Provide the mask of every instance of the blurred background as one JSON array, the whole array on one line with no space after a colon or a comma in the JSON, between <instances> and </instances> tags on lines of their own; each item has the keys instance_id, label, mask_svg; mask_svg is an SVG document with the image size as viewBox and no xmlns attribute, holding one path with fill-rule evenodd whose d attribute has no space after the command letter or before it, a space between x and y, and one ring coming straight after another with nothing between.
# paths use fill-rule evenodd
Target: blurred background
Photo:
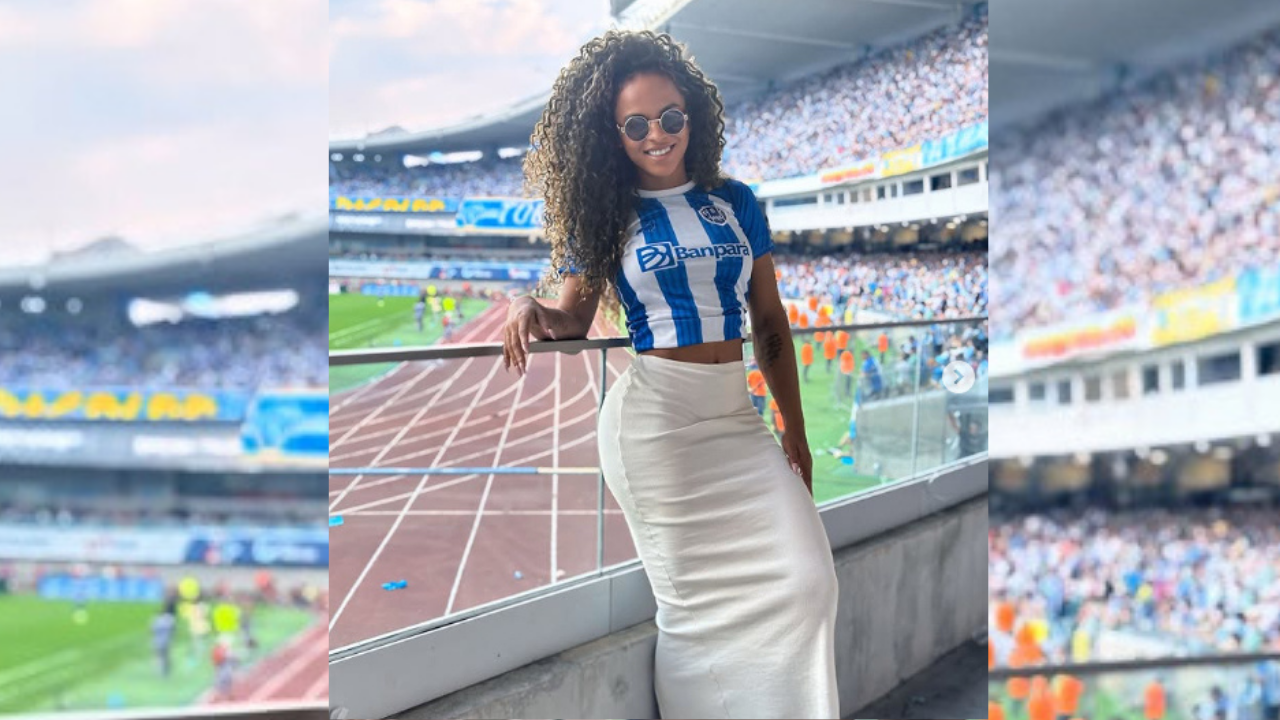
<instances>
[{"instance_id":1,"label":"blurred background","mask_svg":"<svg viewBox=\"0 0 1280 720\"><path fill-rule=\"evenodd\" d=\"M49 4L0 1L0 81L7 110L0 117L0 332L0 714L89 711L129 718L145 711L168 717L203 716L230 705L242 716L318 714L327 706L326 631L328 540L321 495L327 455L327 376L322 339L326 327L322 166L313 159L327 97L325 4L300 0L279 3L97 0Z\"/></svg>"},{"instance_id":2,"label":"blurred background","mask_svg":"<svg viewBox=\"0 0 1280 720\"><path fill-rule=\"evenodd\" d=\"M989 539L991 718L1049 718L1244 720L1280 717L1280 114L1280 6L1266 1L1082 3L998 0L991 7L992 158L990 267L993 305L990 400L991 506Z\"/></svg>"}]
</instances>

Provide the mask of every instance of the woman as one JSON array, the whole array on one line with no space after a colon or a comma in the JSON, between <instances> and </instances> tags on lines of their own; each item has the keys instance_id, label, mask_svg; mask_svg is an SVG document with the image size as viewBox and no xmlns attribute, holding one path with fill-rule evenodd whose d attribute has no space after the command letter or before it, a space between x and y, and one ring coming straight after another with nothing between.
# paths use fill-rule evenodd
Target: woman
<instances>
[{"instance_id":1,"label":"woman","mask_svg":"<svg viewBox=\"0 0 1280 720\"><path fill-rule=\"evenodd\" d=\"M599 417L598 441L604 479L622 509L657 602L656 692L661 715L670 718L838 718L839 712L834 663L834 628L837 589L831 550L812 498L811 469L788 319L778 295L769 227L749 188L720 174L724 121L718 91L667 34L611 32L589 42L561 73L533 137L524 172L531 188L545 197L544 223L556 271L543 278L544 291L561 282L558 307L545 307L528 295L513 302L505 329L504 362L525 372L530 340L585 338L602 298L608 314L623 313L636 356L608 394ZM757 362L784 416L786 431L779 446L748 398L743 353L743 312L750 312Z\"/></svg>"}]
</instances>

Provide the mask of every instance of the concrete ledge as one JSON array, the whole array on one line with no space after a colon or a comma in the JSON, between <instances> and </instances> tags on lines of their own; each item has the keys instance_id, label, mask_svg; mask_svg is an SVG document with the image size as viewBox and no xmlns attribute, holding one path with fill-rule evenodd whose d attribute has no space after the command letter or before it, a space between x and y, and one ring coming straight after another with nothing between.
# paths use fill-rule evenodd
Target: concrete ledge
<instances>
[{"instance_id":1,"label":"concrete ledge","mask_svg":"<svg viewBox=\"0 0 1280 720\"><path fill-rule=\"evenodd\" d=\"M985 625L987 614L987 498L985 494L909 525L834 552L840 591L837 627L837 657L842 713L850 713L885 695L968 641ZM658 718L652 671L657 629L651 620L507 673L396 715L402 718ZM971 717L962 710L952 717Z\"/></svg>"}]
</instances>

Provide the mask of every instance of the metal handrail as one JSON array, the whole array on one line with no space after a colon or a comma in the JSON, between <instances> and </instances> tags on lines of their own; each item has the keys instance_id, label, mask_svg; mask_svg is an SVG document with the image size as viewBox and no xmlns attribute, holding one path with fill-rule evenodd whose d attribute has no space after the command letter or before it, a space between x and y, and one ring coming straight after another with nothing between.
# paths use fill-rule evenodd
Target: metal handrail
<instances>
[{"instance_id":1,"label":"metal handrail","mask_svg":"<svg viewBox=\"0 0 1280 720\"><path fill-rule=\"evenodd\" d=\"M1280 661L1280 653L1233 653L1225 654L1186 656L1168 656L1160 658L1138 658L1126 660L1082 663L1067 663L1056 665L1025 666L1016 668L998 667L988 669L989 679L993 681L1014 678L1068 673L1078 675L1092 675L1119 672L1204 665L1218 666L1256 663L1262 661Z\"/></svg>"},{"instance_id":2,"label":"metal handrail","mask_svg":"<svg viewBox=\"0 0 1280 720\"><path fill-rule=\"evenodd\" d=\"M466 344L330 351L329 366L339 366L391 362L421 361L493 356L501 356L503 345L499 343L471 343ZM935 325L984 322L988 319L985 315L968 317L825 326L821 328L790 328L793 336L811 335L816 332L841 331L855 332L868 330L931 326ZM631 341L627 336L557 341L531 341L529 348L530 352L560 352L572 354L587 350L631 347ZM743 342L752 342L750 332Z\"/></svg>"}]
</instances>

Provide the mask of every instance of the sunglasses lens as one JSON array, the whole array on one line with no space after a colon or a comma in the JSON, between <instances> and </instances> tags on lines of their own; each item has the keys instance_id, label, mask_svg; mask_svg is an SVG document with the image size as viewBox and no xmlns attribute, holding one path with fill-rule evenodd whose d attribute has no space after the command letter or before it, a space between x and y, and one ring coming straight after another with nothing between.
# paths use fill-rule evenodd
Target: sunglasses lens
<instances>
[{"instance_id":1,"label":"sunglasses lens","mask_svg":"<svg viewBox=\"0 0 1280 720\"><path fill-rule=\"evenodd\" d=\"M630 116L625 122L624 127L624 131L628 138L637 142L641 141L648 135L649 127L649 123L645 118L638 116Z\"/></svg>"},{"instance_id":2,"label":"sunglasses lens","mask_svg":"<svg viewBox=\"0 0 1280 720\"><path fill-rule=\"evenodd\" d=\"M676 109L669 109L660 116L660 124L664 132L668 134L673 135L680 133L684 129L685 123L685 115Z\"/></svg>"}]
</instances>

